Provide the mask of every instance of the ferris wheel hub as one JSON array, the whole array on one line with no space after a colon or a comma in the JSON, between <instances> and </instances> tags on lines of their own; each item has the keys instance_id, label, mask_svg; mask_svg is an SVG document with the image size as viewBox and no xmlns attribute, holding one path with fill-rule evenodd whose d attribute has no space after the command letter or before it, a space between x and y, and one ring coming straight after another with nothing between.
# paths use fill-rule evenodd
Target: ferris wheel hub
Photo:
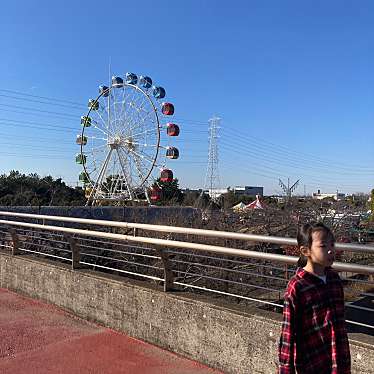
<instances>
[{"instance_id":1,"label":"ferris wheel hub","mask_svg":"<svg viewBox=\"0 0 374 374\"><path fill-rule=\"evenodd\" d=\"M124 140L124 145L127 149L131 151L134 150L135 150L136 146L132 137L128 137L128 138Z\"/></svg>"},{"instance_id":2,"label":"ferris wheel hub","mask_svg":"<svg viewBox=\"0 0 374 374\"><path fill-rule=\"evenodd\" d=\"M123 143L122 138L120 135L115 135L117 136L108 137L108 139L107 143L112 149L116 149L117 148Z\"/></svg>"}]
</instances>

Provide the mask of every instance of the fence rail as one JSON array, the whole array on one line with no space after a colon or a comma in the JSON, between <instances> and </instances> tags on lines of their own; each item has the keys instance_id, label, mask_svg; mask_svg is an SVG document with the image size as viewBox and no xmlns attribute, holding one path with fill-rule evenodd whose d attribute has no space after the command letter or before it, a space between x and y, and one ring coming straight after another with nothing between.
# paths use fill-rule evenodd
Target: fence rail
<instances>
[{"instance_id":1,"label":"fence rail","mask_svg":"<svg viewBox=\"0 0 374 374\"><path fill-rule=\"evenodd\" d=\"M233 239L263 243L268 243L284 245L297 245L297 240L293 238L289 238L261 235L248 234L231 232L210 230L171 226L134 223L126 222L119 222L104 220L99 220L58 216L40 215L35 214L8 212L0 211L0 216L6 216L20 218L27 218L46 221L54 221L70 223L90 225L95 226L114 227L126 229L141 229L151 231L192 235L217 238ZM336 248L340 250L347 251L374 254L374 246L348 243L336 243Z\"/></svg>"},{"instance_id":2,"label":"fence rail","mask_svg":"<svg viewBox=\"0 0 374 374\"><path fill-rule=\"evenodd\" d=\"M296 239L180 227L54 216L39 215L9 212L0 212L0 216L12 219L0 219L0 248L15 255L26 254L46 257L55 260L71 263L73 269L87 266L99 271L111 272L163 284L165 292L177 288L198 292L207 292L218 297L224 297L230 302L263 305L269 307L282 308L282 295L289 278L294 271L298 257L275 253L264 252L263 248L247 249L204 243L205 242L224 241L234 245L241 243L270 243L280 247L286 245L296 245ZM359 332L374 334L374 310L371 306L374 292L374 246L349 243L336 243L336 249L352 254L346 260L351 262L338 261L334 263L333 268L340 272L345 284L346 302L350 324L363 328ZM126 233L106 232L115 229Z\"/></svg>"}]
</instances>

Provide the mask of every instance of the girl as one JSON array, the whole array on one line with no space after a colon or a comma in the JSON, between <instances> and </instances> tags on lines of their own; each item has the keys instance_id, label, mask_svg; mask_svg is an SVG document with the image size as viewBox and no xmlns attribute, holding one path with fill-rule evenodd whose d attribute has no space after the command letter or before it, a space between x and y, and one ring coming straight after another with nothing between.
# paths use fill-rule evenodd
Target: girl
<instances>
[{"instance_id":1,"label":"girl","mask_svg":"<svg viewBox=\"0 0 374 374\"><path fill-rule=\"evenodd\" d=\"M344 294L341 280L337 273L331 269L335 254L335 239L330 229L321 223L310 223L302 226L297 235L297 240L301 255L298 265L304 266L298 268L295 275L289 282L285 294L282 331L279 346L279 374L297 373L302 374L350 374L350 354L344 315Z\"/></svg>"}]
</instances>

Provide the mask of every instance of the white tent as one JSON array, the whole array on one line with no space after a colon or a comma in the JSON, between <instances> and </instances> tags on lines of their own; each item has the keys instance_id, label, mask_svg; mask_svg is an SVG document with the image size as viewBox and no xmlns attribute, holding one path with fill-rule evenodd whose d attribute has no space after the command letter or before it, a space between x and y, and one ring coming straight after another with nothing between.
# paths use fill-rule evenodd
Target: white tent
<instances>
[{"instance_id":1,"label":"white tent","mask_svg":"<svg viewBox=\"0 0 374 374\"><path fill-rule=\"evenodd\" d=\"M246 205L242 202L240 202L240 203L232 207L233 210L236 211L241 211L245 209L246 207Z\"/></svg>"}]
</instances>

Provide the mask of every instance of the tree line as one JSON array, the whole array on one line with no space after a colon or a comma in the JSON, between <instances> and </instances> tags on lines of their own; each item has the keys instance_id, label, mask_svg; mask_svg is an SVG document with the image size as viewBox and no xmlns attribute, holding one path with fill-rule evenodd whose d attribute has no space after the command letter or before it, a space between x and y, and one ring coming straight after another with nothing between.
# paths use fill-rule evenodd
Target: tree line
<instances>
[{"instance_id":1,"label":"tree line","mask_svg":"<svg viewBox=\"0 0 374 374\"><path fill-rule=\"evenodd\" d=\"M85 205L86 200L83 189L79 187L74 188L67 185L60 178L54 179L52 176L40 177L37 173L25 174L13 170L8 175L4 174L0 175L0 206L76 206Z\"/></svg>"},{"instance_id":2,"label":"tree line","mask_svg":"<svg viewBox=\"0 0 374 374\"><path fill-rule=\"evenodd\" d=\"M7 174L0 175L0 206L80 206L85 205L86 199L83 188L79 187L70 187L60 178L54 179L51 175L42 177L35 173L25 174L14 170ZM202 208L212 205L212 202L207 194L202 194L197 191L189 191L182 193L177 178L170 182L163 182L159 179L155 184L162 189L162 197L155 205L177 205L192 206ZM217 209L229 210L231 207L239 202L248 203L254 200L255 196L237 196L231 191L224 195L223 194L220 200L215 202ZM332 205L343 205L357 208L359 207L364 208L368 198L365 199L357 199L354 201L336 202ZM374 212L374 188L371 192L371 211ZM270 198L264 198L266 205L278 205ZM325 205L327 202L320 202L317 204ZM305 201L303 204L305 208Z\"/></svg>"}]
</instances>

